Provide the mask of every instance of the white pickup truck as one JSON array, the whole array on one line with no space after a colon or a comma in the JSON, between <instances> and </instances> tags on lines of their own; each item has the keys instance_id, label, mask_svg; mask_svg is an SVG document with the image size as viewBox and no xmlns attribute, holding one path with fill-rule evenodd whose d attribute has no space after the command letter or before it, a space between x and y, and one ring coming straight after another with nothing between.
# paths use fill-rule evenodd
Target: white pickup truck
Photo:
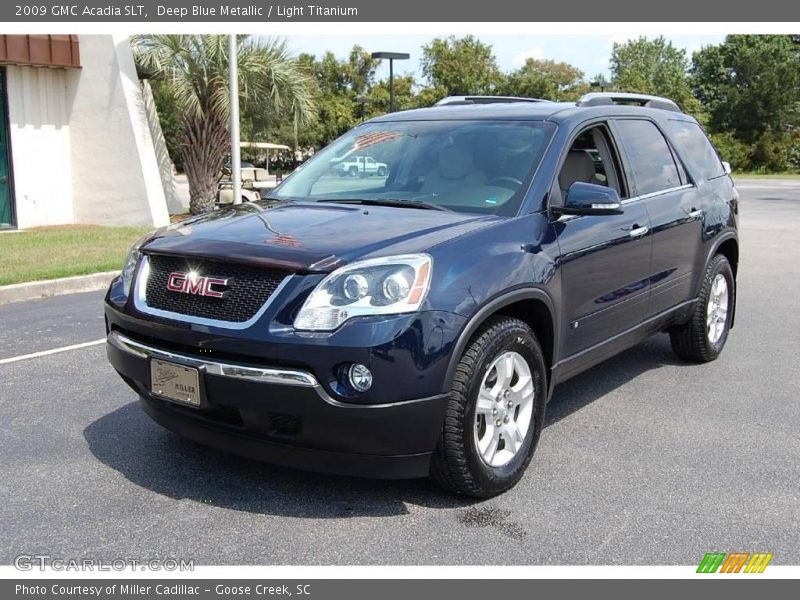
<instances>
[{"instance_id":1,"label":"white pickup truck","mask_svg":"<svg viewBox=\"0 0 800 600\"><path fill-rule=\"evenodd\" d=\"M373 175L384 176L388 173L388 168L387 164L375 161L372 157L364 156L350 156L343 160L332 163L332 169L341 176L364 177Z\"/></svg>"}]
</instances>

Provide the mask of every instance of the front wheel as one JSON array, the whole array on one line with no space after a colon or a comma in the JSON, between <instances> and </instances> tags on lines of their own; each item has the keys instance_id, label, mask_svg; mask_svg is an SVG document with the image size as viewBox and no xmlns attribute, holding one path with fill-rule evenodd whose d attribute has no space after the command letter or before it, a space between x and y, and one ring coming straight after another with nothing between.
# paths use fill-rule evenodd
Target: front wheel
<instances>
[{"instance_id":1,"label":"front wheel","mask_svg":"<svg viewBox=\"0 0 800 600\"><path fill-rule=\"evenodd\" d=\"M732 320L735 296L735 282L732 270L726 257L718 254L709 263L702 283L701 290L690 319L687 323L671 329L669 333L672 347L678 357L693 362L710 362L719 356L727 340Z\"/></svg>"},{"instance_id":2,"label":"front wheel","mask_svg":"<svg viewBox=\"0 0 800 600\"><path fill-rule=\"evenodd\" d=\"M431 463L431 477L439 485L450 491L478 498L492 497L513 487L523 475L531 459L543 425L546 394L546 368L540 345L533 331L521 320L509 317L498 317L490 320L474 336L457 366L441 435Z\"/></svg>"}]
</instances>

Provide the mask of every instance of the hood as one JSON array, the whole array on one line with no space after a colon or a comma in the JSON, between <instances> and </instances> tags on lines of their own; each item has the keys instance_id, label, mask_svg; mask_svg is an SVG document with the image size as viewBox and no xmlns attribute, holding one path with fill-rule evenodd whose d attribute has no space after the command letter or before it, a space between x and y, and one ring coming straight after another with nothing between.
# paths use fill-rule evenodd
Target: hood
<instances>
[{"instance_id":1,"label":"hood","mask_svg":"<svg viewBox=\"0 0 800 600\"><path fill-rule=\"evenodd\" d=\"M499 217L444 211L374 206L308 203L248 203L189 219L160 231L141 248L143 252L150 253L221 259L303 272L328 272L344 264L358 259L381 255L423 252L440 243L497 221Z\"/></svg>"}]
</instances>

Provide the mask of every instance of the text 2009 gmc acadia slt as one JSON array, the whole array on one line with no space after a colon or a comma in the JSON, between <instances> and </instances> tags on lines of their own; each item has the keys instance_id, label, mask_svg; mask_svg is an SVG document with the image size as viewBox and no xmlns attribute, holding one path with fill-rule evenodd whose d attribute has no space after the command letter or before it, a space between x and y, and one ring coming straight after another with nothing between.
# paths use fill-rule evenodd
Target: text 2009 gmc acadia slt
<instances>
[{"instance_id":1,"label":"text 2009 gmc acadia slt","mask_svg":"<svg viewBox=\"0 0 800 600\"><path fill-rule=\"evenodd\" d=\"M481 97L447 98L434 107L386 115L356 127L313 157L263 200L222 209L157 230L135 244L120 276L112 282L105 301L109 359L155 421L185 437L224 450L286 466L369 477L405 478L429 475L447 490L485 498L509 489L520 479L533 455L553 386L658 332L669 332L675 352L687 361L711 361L720 354L733 323L736 296L738 195L726 167L696 121L664 97L591 93L576 103ZM362 154L388 166L382 176L340 177L336 165Z\"/></svg>"}]
</instances>

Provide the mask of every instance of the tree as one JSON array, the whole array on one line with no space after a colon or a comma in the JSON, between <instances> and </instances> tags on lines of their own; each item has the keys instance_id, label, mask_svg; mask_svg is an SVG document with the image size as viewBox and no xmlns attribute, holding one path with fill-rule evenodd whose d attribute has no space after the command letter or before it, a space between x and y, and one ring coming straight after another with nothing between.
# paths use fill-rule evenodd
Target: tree
<instances>
[{"instance_id":1,"label":"tree","mask_svg":"<svg viewBox=\"0 0 800 600\"><path fill-rule=\"evenodd\" d=\"M800 45L793 43L790 35L729 35L723 44L704 48L694 54L691 75L694 92L710 113L709 126L715 132L731 131L735 138L749 144L754 144L768 132L779 137L790 133L800 127Z\"/></svg>"},{"instance_id":2,"label":"tree","mask_svg":"<svg viewBox=\"0 0 800 600\"><path fill-rule=\"evenodd\" d=\"M319 59L312 55L302 53L298 59L303 66L313 77L315 81L313 96L318 107L318 118L315 124L304 133L307 143L314 145L326 144L335 139L354 126L367 115L369 109L364 105L375 85L375 73L380 63L361 47L355 44L345 60L340 60L331 52L327 52Z\"/></svg>"},{"instance_id":3,"label":"tree","mask_svg":"<svg viewBox=\"0 0 800 600\"><path fill-rule=\"evenodd\" d=\"M696 113L700 107L693 95L687 75L689 63L685 50L676 47L662 36L652 40L642 37L622 44L614 43L610 62L610 68L614 85L619 91L649 94L669 97L674 100L687 112Z\"/></svg>"},{"instance_id":4,"label":"tree","mask_svg":"<svg viewBox=\"0 0 800 600\"><path fill-rule=\"evenodd\" d=\"M381 65L381 60L372 58L371 54L360 46L356 45L350 51L348 62L345 66L349 90L356 95L361 95L367 93L374 83L376 70Z\"/></svg>"},{"instance_id":5,"label":"tree","mask_svg":"<svg viewBox=\"0 0 800 600\"><path fill-rule=\"evenodd\" d=\"M418 90L414 97L413 104L413 108L423 108L433 106L437 102L448 95L448 91L444 88L440 86L425 86Z\"/></svg>"},{"instance_id":6,"label":"tree","mask_svg":"<svg viewBox=\"0 0 800 600\"><path fill-rule=\"evenodd\" d=\"M365 116L369 118L383 114L388 113L390 109L390 92L388 80L382 80L373 85L366 97L366 109ZM394 77L395 110L406 110L418 107L414 90L416 83L413 75L402 75Z\"/></svg>"},{"instance_id":7,"label":"tree","mask_svg":"<svg viewBox=\"0 0 800 600\"><path fill-rule=\"evenodd\" d=\"M177 169L183 169L179 140L182 128L181 113L166 83L160 79L150 80L154 100L157 110L160 124L170 159Z\"/></svg>"},{"instance_id":8,"label":"tree","mask_svg":"<svg viewBox=\"0 0 800 600\"><path fill-rule=\"evenodd\" d=\"M229 60L227 35L140 35L131 39L135 57L140 69L163 81L163 92L170 95L181 114L181 131L179 137L180 156L190 185L190 210L194 215L213 209L217 180L229 150ZM263 42L248 36L239 36L238 55L239 89L242 112L275 111L296 116L304 124L313 116L312 88L308 77L294 58L290 57L283 43L272 41Z\"/></svg>"},{"instance_id":9,"label":"tree","mask_svg":"<svg viewBox=\"0 0 800 600\"><path fill-rule=\"evenodd\" d=\"M583 80L584 74L581 70L567 63L528 58L522 67L508 75L501 91L506 95L539 98L557 101L574 100L584 93L588 91L589 87Z\"/></svg>"},{"instance_id":10,"label":"tree","mask_svg":"<svg viewBox=\"0 0 800 600\"><path fill-rule=\"evenodd\" d=\"M447 95L492 94L502 81L502 75L497 66L491 46L483 43L472 35L461 38L451 36L445 39L437 38L422 48L421 71L431 85L445 90Z\"/></svg>"}]
</instances>

